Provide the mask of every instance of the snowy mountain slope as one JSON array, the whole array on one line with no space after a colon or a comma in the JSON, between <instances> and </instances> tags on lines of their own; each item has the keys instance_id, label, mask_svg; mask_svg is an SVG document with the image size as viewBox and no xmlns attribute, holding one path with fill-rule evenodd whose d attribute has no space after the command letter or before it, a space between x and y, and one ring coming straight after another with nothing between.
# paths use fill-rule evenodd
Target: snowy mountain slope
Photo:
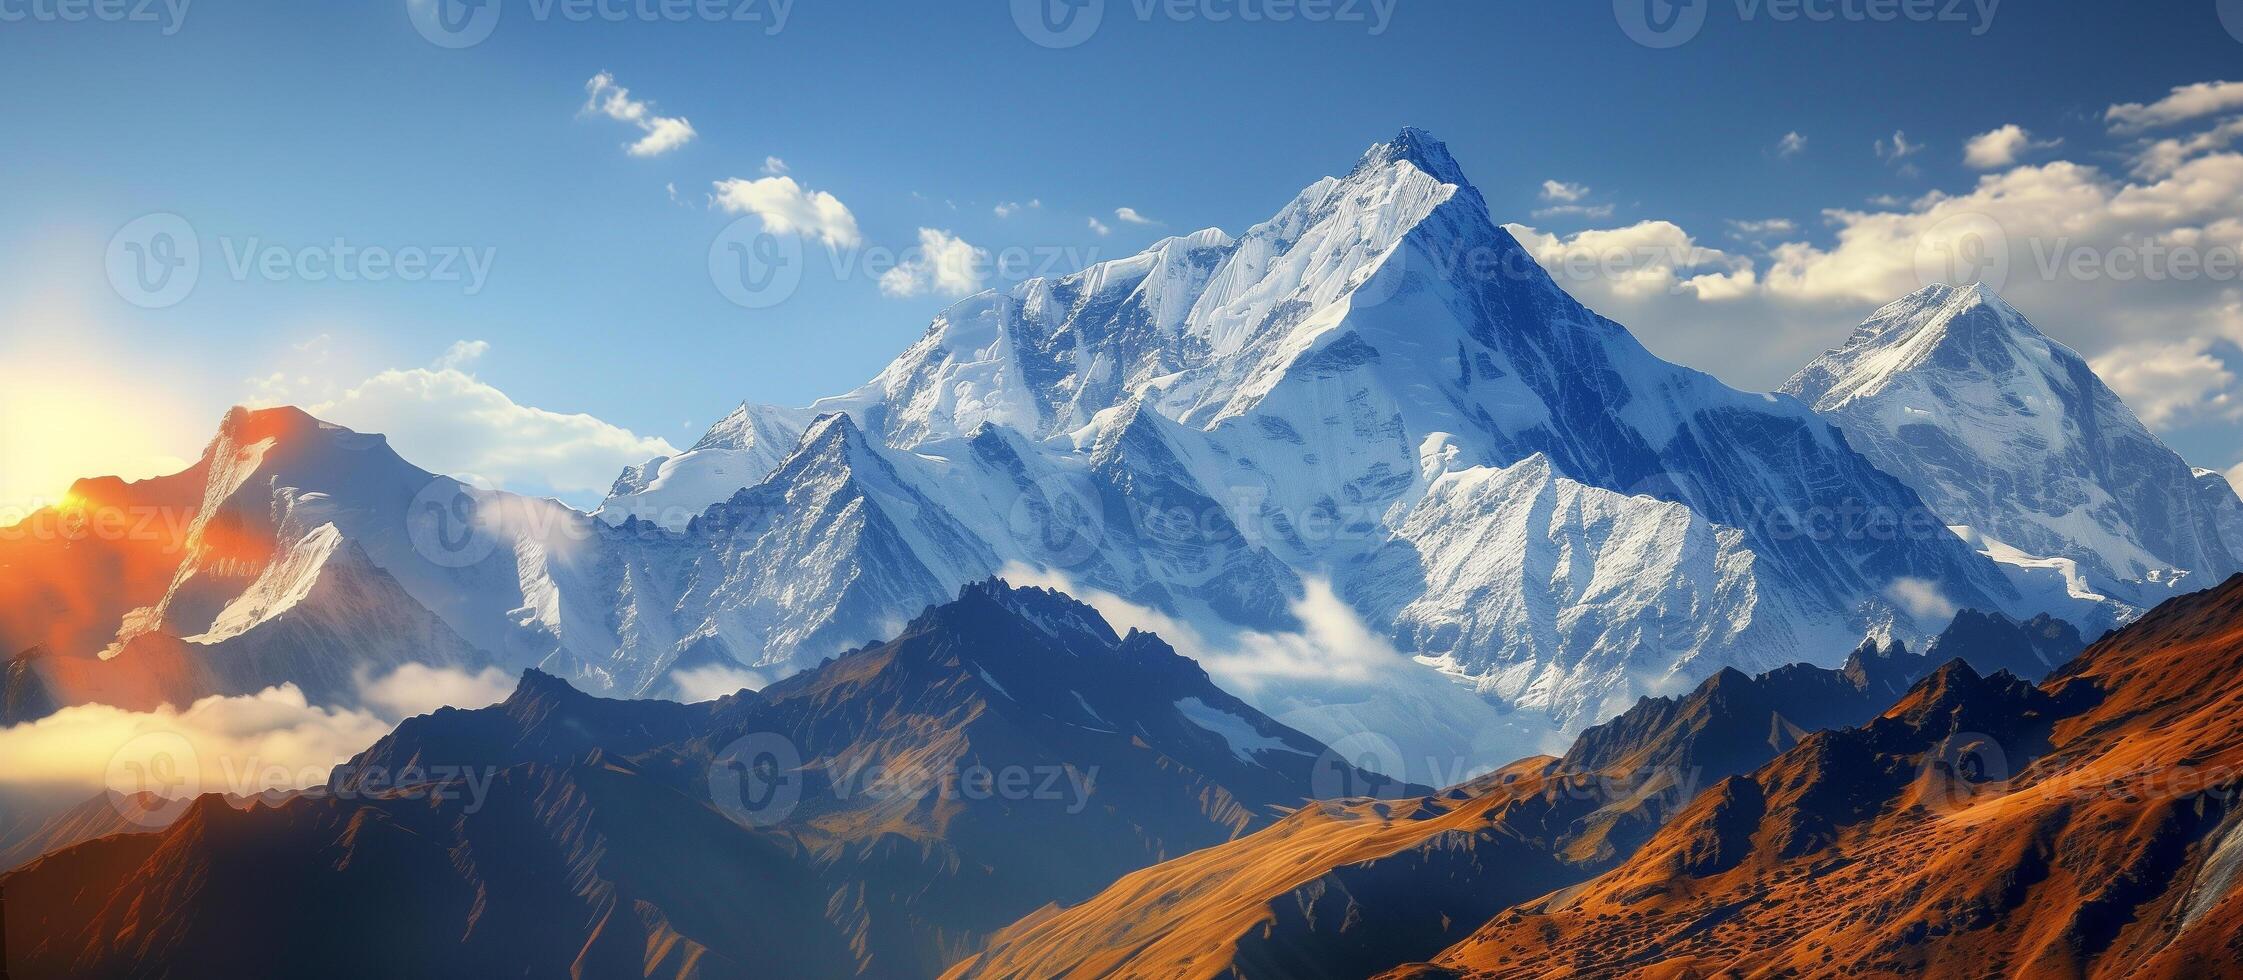
<instances>
[{"instance_id":1,"label":"snowy mountain slope","mask_svg":"<svg viewBox=\"0 0 2243 980\"><path fill-rule=\"evenodd\" d=\"M2073 590L2144 608L2171 594L2220 581L2243 566L2243 503L2222 481L2215 487L2156 438L2076 353L2043 335L1991 290L1975 285L1928 287L1878 310L1842 345L1810 364L1784 386L1845 431L1850 442L1879 465L1908 482L1948 524L1967 525L1984 550L2014 567L2036 571L2066 562Z\"/></svg>"},{"instance_id":2,"label":"snowy mountain slope","mask_svg":"<svg viewBox=\"0 0 2243 980\"><path fill-rule=\"evenodd\" d=\"M696 444L676 457L660 457L624 471L595 515L612 524L621 524L633 516L677 531L697 515L771 473L799 441L811 418L803 412L780 407L745 403L710 428Z\"/></svg>"},{"instance_id":3,"label":"snowy mountain slope","mask_svg":"<svg viewBox=\"0 0 2243 980\"><path fill-rule=\"evenodd\" d=\"M1504 703L1549 710L1563 721L1589 721L1612 712L1606 701L1684 684L1701 655L1730 667L1766 669L1795 660L1811 624L1778 583L1768 582L1742 531L1712 524L1685 506L1644 496L1627 496L1560 477L1539 453L1507 468L1478 467L1440 475L1380 549L1352 577L1355 604L1376 621L1390 623L1405 649Z\"/></svg>"},{"instance_id":4,"label":"snowy mountain slope","mask_svg":"<svg viewBox=\"0 0 2243 980\"><path fill-rule=\"evenodd\" d=\"M412 663L476 671L491 661L409 596L388 573L375 566L355 544L343 539L333 525L322 525L305 536L228 604L209 631L184 637L151 625L118 642L108 657L39 655L23 661L30 676L10 682L34 684L56 707L91 701L134 710L150 710L165 703L182 707L205 696L249 694L282 683L293 684L317 705L356 704L361 683Z\"/></svg>"}]
</instances>

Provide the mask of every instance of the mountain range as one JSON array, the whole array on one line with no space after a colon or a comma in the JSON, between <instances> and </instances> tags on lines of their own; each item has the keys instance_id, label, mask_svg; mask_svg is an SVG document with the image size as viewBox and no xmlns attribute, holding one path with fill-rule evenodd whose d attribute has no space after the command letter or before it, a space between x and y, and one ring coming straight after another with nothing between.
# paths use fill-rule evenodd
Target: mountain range
<instances>
[{"instance_id":1,"label":"mountain range","mask_svg":"<svg viewBox=\"0 0 2243 980\"><path fill-rule=\"evenodd\" d=\"M1686 806L1695 788L1797 749L1811 728L1860 722L1945 656L2035 666L2069 656L2080 640L2059 623L1967 614L1915 656L1897 644L1858 650L1840 671L1797 664L1754 679L1724 671L1683 698L1649 699L1580 738L1565 758L1534 757L1439 793L1352 767L1336 752L1220 691L1197 666L1148 633L1115 634L1093 610L1058 593L987 581L920 615L897 638L849 653L766 689L695 704L595 698L532 669L502 704L412 717L312 790L244 801L204 796L158 832L75 814L36 836L52 852L0 877L14 904L5 943L21 976L139 973L165 962L264 974L300 972L356 948L355 970L445 973L478 970L681 976L1057 975L1085 970L1178 972L1354 976L1436 953L1505 907L1618 865ZM366 950L369 929L390 939Z\"/></svg>"},{"instance_id":2,"label":"mountain range","mask_svg":"<svg viewBox=\"0 0 2243 980\"><path fill-rule=\"evenodd\" d=\"M295 682L315 704L352 704L368 679L404 665L541 670L600 696L700 699L771 683L898 632L921 611L996 573L1058 583L1136 621L1170 624L1241 698L1327 744L1374 739L1399 776L1436 784L1546 750L1648 694L1676 694L1728 667L1750 674L1851 648L1866 636L1921 645L1959 609L2063 617L2093 634L2237 568L2243 503L2218 475L2189 469L2085 365L1982 287L1931 287L1887 307L1775 395L1741 392L1649 353L1626 329L1573 301L1503 226L1439 140L1405 129L1235 237L1213 229L1163 240L1141 254L963 299L867 385L799 409L744 404L684 453L629 468L594 515L419 470L385 442L285 408L233 411L192 468L150 481L86 480L36 522L59 533L0 536L0 723L91 700L137 709ZM1335 619L1356 648L1339 661L1261 669L1243 651L1285 642L1329 652Z\"/></svg>"}]
</instances>

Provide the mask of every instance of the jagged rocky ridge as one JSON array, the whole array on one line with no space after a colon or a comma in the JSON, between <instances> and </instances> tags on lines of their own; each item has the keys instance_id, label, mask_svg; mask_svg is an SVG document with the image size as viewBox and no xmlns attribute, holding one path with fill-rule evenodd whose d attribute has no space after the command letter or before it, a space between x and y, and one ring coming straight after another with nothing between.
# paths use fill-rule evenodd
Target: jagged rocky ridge
<instances>
[{"instance_id":1,"label":"jagged rocky ridge","mask_svg":"<svg viewBox=\"0 0 2243 980\"><path fill-rule=\"evenodd\" d=\"M1636 975L1679 962L1706 973L1742 970L1833 975L2175 977L2227 975L2243 950L2234 865L2243 738L2235 719L2243 575L2212 590L2169 600L2121 631L2108 635L2036 686L2005 673L1985 676L1961 661L1946 664L1868 726L1808 736L1778 758L1712 786L1624 863L1585 884L1518 904L1426 964L1397 969L1393 977Z\"/></svg>"}]
</instances>

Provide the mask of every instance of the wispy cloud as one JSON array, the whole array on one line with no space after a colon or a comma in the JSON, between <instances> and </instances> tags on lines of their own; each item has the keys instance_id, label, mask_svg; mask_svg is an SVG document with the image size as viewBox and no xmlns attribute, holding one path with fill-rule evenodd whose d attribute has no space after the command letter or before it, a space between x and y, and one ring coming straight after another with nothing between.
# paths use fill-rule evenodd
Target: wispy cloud
<instances>
[{"instance_id":1,"label":"wispy cloud","mask_svg":"<svg viewBox=\"0 0 2243 980\"><path fill-rule=\"evenodd\" d=\"M651 157L668 152L684 145L698 135L685 117L665 117L655 113L651 102L632 98L627 89L617 84L613 76L604 70L585 83L588 97L583 110L633 125L644 134L641 138L627 146L627 152L634 156Z\"/></svg>"},{"instance_id":2,"label":"wispy cloud","mask_svg":"<svg viewBox=\"0 0 2243 980\"><path fill-rule=\"evenodd\" d=\"M1542 200L1567 203L1580 201L1590 193L1590 188L1586 185L1555 180L1546 180L1542 183L1540 193Z\"/></svg>"},{"instance_id":3,"label":"wispy cloud","mask_svg":"<svg viewBox=\"0 0 2243 980\"><path fill-rule=\"evenodd\" d=\"M2130 134L2194 119L2243 109L2243 82L2225 81L2209 81L2173 87L2166 97L2151 103L2125 103L2112 105L2105 110L2105 119L2113 133Z\"/></svg>"}]
</instances>

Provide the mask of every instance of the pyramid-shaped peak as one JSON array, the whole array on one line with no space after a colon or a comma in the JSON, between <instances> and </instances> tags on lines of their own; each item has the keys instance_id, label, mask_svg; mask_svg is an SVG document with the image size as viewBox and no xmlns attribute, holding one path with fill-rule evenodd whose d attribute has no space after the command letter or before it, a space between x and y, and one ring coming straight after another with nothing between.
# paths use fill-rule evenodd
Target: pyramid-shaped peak
<instances>
[{"instance_id":1,"label":"pyramid-shaped peak","mask_svg":"<svg viewBox=\"0 0 2243 980\"><path fill-rule=\"evenodd\" d=\"M1991 287L1979 281L1958 285L1935 282L1879 309L1871 318L1872 322L1897 316L1912 319L1925 319L1948 320L1981 307L2009 315L2022 322L2024 318Z\"/></svg>"},{"instance_id":2,"label":"pyramid-shaped peak","mask_svg":"<svg viewBox=\"0 0 2243 980\"><path fill-rule=\"evenodd\" d=\"M1407 162L1438 181L1461 186L1467 184L1460 167L1444 143L1425 130L1414 127L1405 127L1391 140L1370 146L1354 169L1358 174L1374 170L1396 162Z\"/></svg>"},{"instance_id":3,"label":"pyramid-shaped peak","mask_svg":"<svg viewBox=\"0 0 2243 980\"><path fill-rule=\"evenodd\" d=\"M1877 309L1840 346L1824 354L1789 380L1782 390L1827 411L1851 399L1882 390L1892 380L1926 365L1950 368L1963 365L2000 374L2023 370L2045 358L2085 364L2074 351L2047 337L1987 285L1975 282L1963 285L1931 284ZM2016 351L2038 352L2021 360Z\"/></svg>"}]
</instances>

